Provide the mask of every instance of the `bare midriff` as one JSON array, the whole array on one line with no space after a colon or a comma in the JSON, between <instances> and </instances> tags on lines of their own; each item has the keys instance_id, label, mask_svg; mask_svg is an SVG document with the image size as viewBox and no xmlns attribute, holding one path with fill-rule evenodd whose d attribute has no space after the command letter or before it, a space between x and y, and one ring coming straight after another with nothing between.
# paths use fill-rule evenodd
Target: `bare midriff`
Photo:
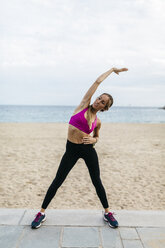
<instances>
[{"instance_id":1,"label":"bare midriff","mask_svg":"<svg viewBox=\"0 0 165 248\"><path fill-rule=\"evenodd\" d=\"M83 137L86 137L91 135L86 133L85 133L77 128L69 124L68 127L68 134L67 138L70 142L78 144L82 144L83 142Z\"/></svg>"}]
</instances>

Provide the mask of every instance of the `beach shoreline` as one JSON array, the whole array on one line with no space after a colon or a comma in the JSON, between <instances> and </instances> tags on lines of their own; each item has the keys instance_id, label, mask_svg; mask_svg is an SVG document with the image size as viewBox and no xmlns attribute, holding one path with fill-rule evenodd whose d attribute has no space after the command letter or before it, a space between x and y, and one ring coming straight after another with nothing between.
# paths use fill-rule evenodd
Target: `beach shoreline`
<instances>
[{"instance_id":1,"label":"beach shoreline","mask_svg":"<svg viewBox=\"0 0 165 248\"><path fill-rule=\"evenodd\" d=\"M99 159L101 178L106 191L110 209L147 210L165 210L165 157L164 153L165 147L165 124L141 123L102 123L99 141L95 146ZM40 208L47 189L54 178L61 159L65 151L68 123L0 123L0 208ZM60 188L48 207L50 209L101 209L102 206L97 196L84 161L80 158Z\"/></svg>"}]
</instances>

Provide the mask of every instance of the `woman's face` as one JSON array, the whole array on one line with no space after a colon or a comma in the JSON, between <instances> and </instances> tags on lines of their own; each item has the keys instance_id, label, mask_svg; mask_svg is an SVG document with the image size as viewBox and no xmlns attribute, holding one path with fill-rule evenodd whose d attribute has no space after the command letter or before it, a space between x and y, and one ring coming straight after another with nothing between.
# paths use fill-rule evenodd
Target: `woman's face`
<instances>
[{"instance_id":1,"label":"woman's face","mask_svg":"<svg viewBox=\"0 0 165 248\"><path fill-rule=\"evenodd\" d=\"M108 102L109 101L109 97L106 95L100 95L100 96L96 98L96 99L92 105L92 107L98 111L104 109L104 108Z\"/></svg>"}]
</instances>

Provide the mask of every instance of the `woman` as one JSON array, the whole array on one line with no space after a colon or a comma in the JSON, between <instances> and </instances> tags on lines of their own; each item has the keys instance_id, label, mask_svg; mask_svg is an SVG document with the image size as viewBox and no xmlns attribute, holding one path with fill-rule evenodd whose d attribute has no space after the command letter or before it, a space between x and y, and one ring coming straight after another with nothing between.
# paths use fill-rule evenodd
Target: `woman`
<instances>
[{"instance_id":1,"label":"woman","mask_svg":"<svg viewBox=\"0 0 165 248\"><path fill-rule=\"evenodd\" d=\"M113 103L113 99L111 95L104 93L97 98L91 106L90 104L91 98L102 81L106 78L114 71L117 75L120 72L129 70L126 68L119 69L113 68L102 74L97 79L89 89L83 98L81 102L74 112L69 122L67 142L66 145L66 150L62 158L55 178L49 188L47 192L44 200L42 204L40 212L39 211L31 225L32 228L36 228L40 227L42 222L46 220L45 210L52 199L55 195L58 189L62 184L66 178L68 174L75 164L79 158L83 158L88 168L91 179L96 191L99 198L105 211L104 215L104 219L110 226L115 228L118 227L118 223L111 212L110 212L105 190L102 184L100 177L100 173L98 159L96 151L94 145L98 140L99 136L99 132L101 125L101 121L97 117L96 113L99 111L106 111L111 107ZM93 131L93 137L89 134Z\"/></svg>"}]
</instances>

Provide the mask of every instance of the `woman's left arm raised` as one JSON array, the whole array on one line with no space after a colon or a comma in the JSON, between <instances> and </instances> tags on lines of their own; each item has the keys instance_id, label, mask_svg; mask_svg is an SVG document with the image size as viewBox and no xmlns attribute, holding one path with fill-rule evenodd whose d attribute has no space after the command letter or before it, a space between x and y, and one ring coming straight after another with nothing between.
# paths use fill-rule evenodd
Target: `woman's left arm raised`
<instances>
[{"instance_id":1,"label":"woman's left arm raised","mask_svg":"<svg viewBox=\"0 0 165 248\"><path fill-rule=\"evenodd\" d=\"M119 72L126 71L129 69L125 68L119 69L115 68L111 68L111 69L99 76L96 80L88 90L84 96L82 100L77 108L82 109L88 107L90 103L92 97L95 92L102 81L106 79L112 72L116 72L114 73L119 74Z\"/></svg>"}]
</instances>

